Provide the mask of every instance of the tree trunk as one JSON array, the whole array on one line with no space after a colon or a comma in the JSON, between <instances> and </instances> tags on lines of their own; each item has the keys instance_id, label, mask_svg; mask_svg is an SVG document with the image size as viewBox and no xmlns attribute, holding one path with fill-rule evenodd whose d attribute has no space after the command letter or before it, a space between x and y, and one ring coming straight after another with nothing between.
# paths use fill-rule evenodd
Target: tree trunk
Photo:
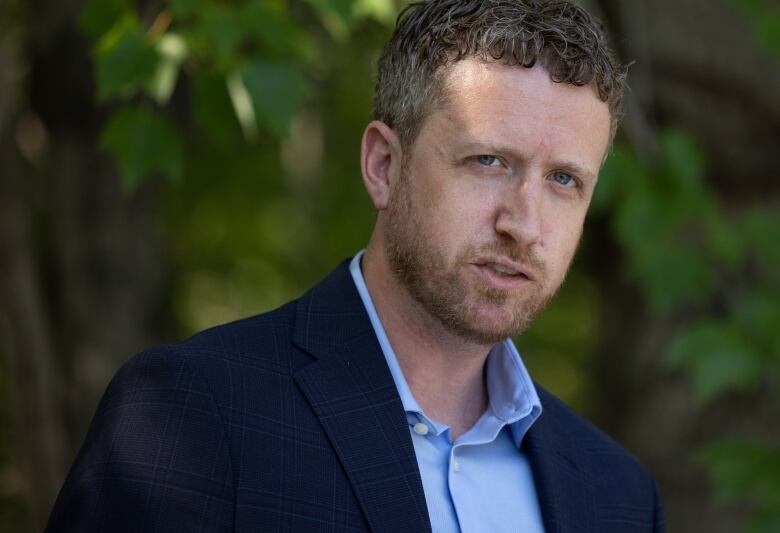
<instances>
[{"instance_id":1,"label":"tree trunk","mask_svg":"<svg viewBox=\"0 0 780 533\"><path fill-rule=\"evenodd\" d=\"M22 498L25 509L24 523L0 524L2 530L41 531L99 398L114 371L135 352L164 337L167 319L165 255L154 224L154 184L134 194L125 193L120 186L111 160L97 148L97 135L104 114L94 102L88 44L75 27L81 3L39 0L34 5L35 24L14 42L0 31L0 164L0 351L8 371L12 458L10 465L2 465L6 495Z\"/></svg>"}]
</instances>

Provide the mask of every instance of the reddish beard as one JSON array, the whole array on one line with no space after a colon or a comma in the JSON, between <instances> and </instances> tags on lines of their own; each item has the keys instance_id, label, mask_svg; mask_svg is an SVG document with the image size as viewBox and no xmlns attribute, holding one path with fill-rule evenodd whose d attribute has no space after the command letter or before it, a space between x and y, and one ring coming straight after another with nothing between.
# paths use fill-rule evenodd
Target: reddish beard
<instances>
[{"instance_id":1,"label":"reddish beard","mask_svg":"<svg viewBox=\"0 0 780 533\"><path fill-rule=\"evenodd\" d=\"M509 238L498 235L492 242L468 246L458 252L454 261L448 263L446 253L438 245L438 240L428 234L426 222L415 208L407 175L403 171L395 194L388 208L384 235L387 256L393 273L417 303L448 331L470 342L489 345L524 331L549 301L558 287L547 287L548 277L545 264L524 246ZM524 266L534 273L534 279L516 291L504 290L488 286L470 272L477 257L503 257ZM487 307L496 311L489 318L481 312Z\"/></svg>"}]
</instances>

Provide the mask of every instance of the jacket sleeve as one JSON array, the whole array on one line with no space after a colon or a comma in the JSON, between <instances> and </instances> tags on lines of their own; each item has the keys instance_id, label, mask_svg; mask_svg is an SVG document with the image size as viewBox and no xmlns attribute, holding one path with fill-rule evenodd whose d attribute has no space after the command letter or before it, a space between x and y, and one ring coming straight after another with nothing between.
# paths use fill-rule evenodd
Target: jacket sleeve
<instances>
[{"instance_id":1,"label":"jacket sleeve","mask_svg":"<svg viewBox=\"0 0 780 533\"><path fill-rule=\"evenodd\" d=\"M233 530L235 490L226 430L218 406L205 381L187 361L186 357L167 347L161 347L138 355L125 365L113 379L101 401L83 445L57 498L46 532L140 532L203 531L216 532Z\"/></svg>"},{"instance_id":2,"label":"jacket sleeve","mask_svg":"<svg viewBox=\"0 0 780 533\"><path fill-rule=\"evenodd\" d=\"M653 531L656 533L663 533L666 531L665 524L665 518L662 503L657 487L653 481L653 493L655 502L654 519L654 526Z\"/></svg>"}]
</instances>

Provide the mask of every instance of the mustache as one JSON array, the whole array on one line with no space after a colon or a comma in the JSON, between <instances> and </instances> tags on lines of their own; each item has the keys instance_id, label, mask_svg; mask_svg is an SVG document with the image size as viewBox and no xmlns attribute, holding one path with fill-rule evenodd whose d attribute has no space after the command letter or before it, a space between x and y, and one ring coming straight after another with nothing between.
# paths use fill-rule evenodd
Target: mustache
<instances>
[{"instance_id":1,"label":"mustache","mask_svg":"<svg viewBox=\"0 0 780 533\"><path fill-rule=\"evenodd\" d=\"M526 247L516 245L518 244L502 241L494 241L475 247L469 251L469 256L493 255L506 258L513 262L521 264L530 269L539 277L544 277L546 273L546 264L533 252Z\"/></svg>"}]
</instances>

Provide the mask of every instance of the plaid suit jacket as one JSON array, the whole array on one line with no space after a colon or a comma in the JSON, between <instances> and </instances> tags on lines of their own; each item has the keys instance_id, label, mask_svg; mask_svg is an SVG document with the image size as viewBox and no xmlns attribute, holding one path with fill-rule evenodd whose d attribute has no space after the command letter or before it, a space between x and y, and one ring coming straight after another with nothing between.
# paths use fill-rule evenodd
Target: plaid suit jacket
<instances>
[{"instance_id":1,"label":"plaid suit jacket","mask_svg":"<svg viewBox=\"0 0 780 533\"><path fill-rule=\"evenodd\" d=\"M211 329L179 345L159 346L136 356L117 373L103 397L83 445L59 495L46 530L50 532L359 532L427 532L431 530L421 480L402 404L371 325L345 263L304 296L272 312ZM547 533L663 531L663 519L655 484L639 464L621 448L540 388L544 412L526 435L523 446L531 462Z\"/></svg>"}]
</instances>

